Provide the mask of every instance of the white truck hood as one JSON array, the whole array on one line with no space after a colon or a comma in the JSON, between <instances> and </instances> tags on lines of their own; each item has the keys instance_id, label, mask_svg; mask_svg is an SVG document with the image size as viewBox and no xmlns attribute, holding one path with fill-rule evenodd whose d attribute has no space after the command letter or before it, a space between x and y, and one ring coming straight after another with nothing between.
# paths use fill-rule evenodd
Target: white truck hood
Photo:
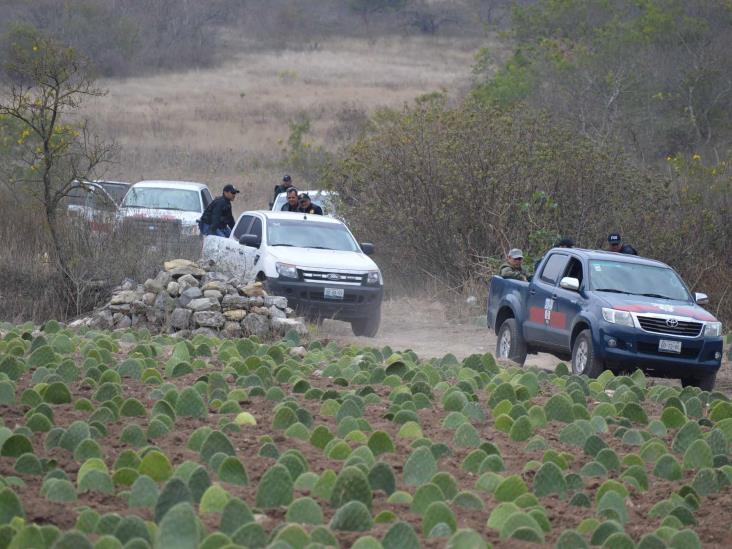
<instances>
[{"instance_id":1,"label":"white truck hood","mask_svg":"<svg viewBox=\"0 0 732 549\"><path fill-rule=\"evenodd\" d=\"M183 225L195 225L197 221L202 215L200 212L162 209L138 208L122 207L119 211L120 217L132 217L148 219L169 220L171 221L180 220Z\"/></svg>"},{"instance_id":2,"label":"white truck hood","mask_svg":"<svg viewBox=\"0 0 732 549\"><path fill-rule=\"evenodd\" d=\"M291 264L301 268L321 269L329 271L340 270L351 272L361 272L377 270L377 266L365 253L359 252L291 247L276 246L268 248L268 252L272 258L278 261Z\"/></svg>"}]
</instances>

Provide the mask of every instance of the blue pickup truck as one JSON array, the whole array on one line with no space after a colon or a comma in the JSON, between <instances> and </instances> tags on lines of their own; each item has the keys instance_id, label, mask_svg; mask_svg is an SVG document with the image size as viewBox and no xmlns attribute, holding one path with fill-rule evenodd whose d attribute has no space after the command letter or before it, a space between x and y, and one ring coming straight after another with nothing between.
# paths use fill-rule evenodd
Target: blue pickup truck
<instances>
[{"instance_id":1,"label":"blue pickup truck","mask_svg":"<svg viewBox=\"0 0 732 549\"><path fill-rule=\"evenodd\" d=\"M494 276L491 280L487 311L487 325L497 333L497 356L523 365L528 353L548 352L562 359L570 360L573 373L597 377L603 370L626 371L638 368L653 376L679 378L684 386L694 385L708 391L713 390L723 351L722 327L719 321L699 305L709 302L705 294L697 293L693 296L679 275L665 263L645 258L609 252L561 248L554 248L547 253L528 282Z\"/></svg>"}]
</instances>

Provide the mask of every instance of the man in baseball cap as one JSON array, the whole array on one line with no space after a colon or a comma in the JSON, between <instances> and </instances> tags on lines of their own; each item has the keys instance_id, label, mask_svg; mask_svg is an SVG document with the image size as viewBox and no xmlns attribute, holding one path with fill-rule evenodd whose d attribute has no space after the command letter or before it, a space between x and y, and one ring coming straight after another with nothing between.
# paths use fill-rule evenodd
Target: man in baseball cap
<instances>
[{"instance_id":1,"label":"man in baseball cap","mask_svg":"<svg viewBox=\"0 0 732 549\"><path fill-rule=\"evenodd\" d=\"M228 237L235 226L235 221L232 213L231 202L235 200L236 196L240 191L230 184L224 185L222 196L215 199L207 206L199 221L199 228L203 236L212 235L224 237Z\"/></svg>"},{"instance_id":2,"label":"man in baseball cap","mask_svg":"<svg viewBox=\"0 0 732 549\"><path fill-rule=\"evenodd\" d=\"M312 202L308 194L306 193L301 193L298 198L300 206L299 210L300 212L318 215L323 215L323 211L320 206Z\"/></svg>"},{"instance_id":3,"label":"man in baseball cap","mask_svg":"<svg viewBox=\"0 0 732 549\"><path fill-rule=\"evenodd\" d=\"M287 192L291 188L293 187L292 179L290 175L284 175L282 182L274 187L274 195L273 202L276 201L278 195L283 192Z\"/></svg>"},{"instance_id":4,"label":"man in baseball cap","mask_svg":"<svg viewBox=\"0 0 732 549\"><path fill-rule=\"evenodd\" d=\"M527 277L526 273L523 269L523 251L517 248L513 248L508 252L506 263L502 264L499 269L499 275L504 278L527 281Z\"/></svg>"},{"instance_id":5,"label":"man in baseball cap","mask_svg":"<svg viewBox=\"0 0 732 549\"><path fill-rule=\"evenodd\" d=\"M637 251L630 245L622 243L621 235L616 232L609 234L608 239L609 247L612 252L628 254L634 255L638 255Z\"/></svg>"}]
</instances>

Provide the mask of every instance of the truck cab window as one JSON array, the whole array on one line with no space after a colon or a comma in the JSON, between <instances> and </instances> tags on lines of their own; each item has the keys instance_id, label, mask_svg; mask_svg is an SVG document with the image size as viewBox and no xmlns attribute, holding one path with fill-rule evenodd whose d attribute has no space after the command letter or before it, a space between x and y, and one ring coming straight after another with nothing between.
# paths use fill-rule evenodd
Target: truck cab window
<instances>
[{"instance_id":1,"label":"truck cab window","mask_svg":"<svg viewBox=\"0 0 732 549\"><path fill-rule=\"evenodd\" d=\"M252 224L250 229L249 230L249 234L252 234L258 236L261 241L262 233L262 223L260 219L255 217Z\"/></svg>"},{"instance_id":2,"label":"truck cab window","mask_svg":"<svg viewBox=\"0 0 732 549\"><path fill-rule=\"evenodd\" d=\"M238 241L244 234L248 234L247 230L251 224L251 223L255 216L247 215L242 217L236 225L234 231L234 236Z\"/></svg>"},{"instance_id":3,"label":"truck cab window","mask_svg":"<svg viewBox=\"0 0 732 549\"><path fill-rule=\"evenodd\" d=\"M549 257L544 266L541 273L540 278L543 282L550 284L556 284L559 280L561 274L563 273L568 260L568 256L564 254L554 253Z\"/></svg>"},{"instance_id":4,"label":"truck cab window","mask_svg":"<svg viewBox=\"0 0 732 549\"><path fill-rule=\"evenodd\" d=\"M207 189L202 189L201 192L202 201L204 210L212 201L212 199L210 193Z\"/></svg>"},{"instance_id":5,"label":"truck cab window","mask_svg":"<svg viewBox=\"0 0 732 549\"><path fill-rule=\"evenodd\" d=\"M566 277L570 277L578 279L580 283L580 287L582 286L583 278L583 271L581 262L578 259L573 257L570 260L563 276Z\"/></svg>"}]
</instances>

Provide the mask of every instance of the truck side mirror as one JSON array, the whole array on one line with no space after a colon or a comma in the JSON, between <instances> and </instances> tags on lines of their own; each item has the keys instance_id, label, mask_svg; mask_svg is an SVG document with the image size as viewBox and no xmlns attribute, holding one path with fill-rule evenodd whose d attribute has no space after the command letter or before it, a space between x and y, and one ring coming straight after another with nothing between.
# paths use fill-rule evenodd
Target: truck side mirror
<instances>
[{"instance_id":1,"label":"truck side mirror","mask_svg":"<svg viewBox=\"0 0 732 549\"><path fill-rule=\"evenodd\" d=\"M578 291L580 286L579 280L577 278L569 277L563 277L560 282L560 287L567 290L574 291Z\"/></svg>"},{"instance_id":2,"label":"truck side mirror","mask_svg":"<svg viewBox=\"0 0 732 549\"><path fill-rule=\"evenodd\" d=\"M700 305L705 305L709 303L709 299L707 294L698 292L696 292L695 295L695 302Z\"/></svg>"},{"instance_id":3,"label":"truck side mirror","mask_svg":"<svg viewBox=\"0 0 732 549\"><path fill-rule=\"evenodd\" d=\"M367 255L373 255L374 251L375 251L375 247L373 243L363 242L365 243L360 243L360 246L363 253Z\"/></svg>"},{"instance_id":4,"label":"truck side mirror","mask_svg":"<svg viewBox=\"0 0 732 549\"><path fill-rule=\"evenodd\" d=\"M243 234L239 239L239 244L245 246L259 248L261 243L261 239L258 235L252 234Z\"/></svg>"}]
</instances>

